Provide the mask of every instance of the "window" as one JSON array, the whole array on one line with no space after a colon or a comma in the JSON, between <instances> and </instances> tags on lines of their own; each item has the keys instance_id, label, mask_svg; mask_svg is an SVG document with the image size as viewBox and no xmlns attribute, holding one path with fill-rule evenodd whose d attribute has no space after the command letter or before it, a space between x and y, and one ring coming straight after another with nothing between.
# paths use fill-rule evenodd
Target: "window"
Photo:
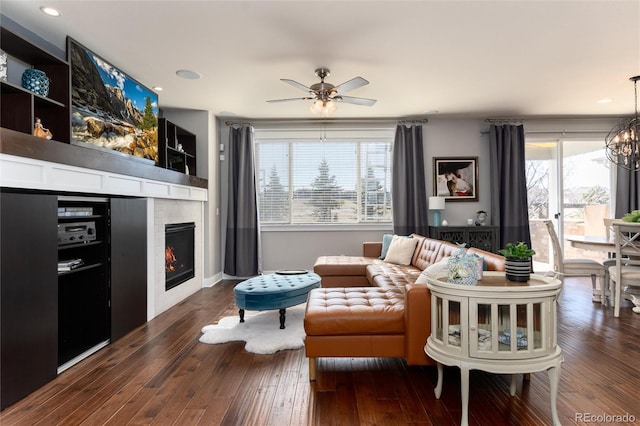
<instances>
[{"instance_id":1,"label":"window","mask_svg":"<svg viewBox=\"0 0 640 426\"><path fill-rule=\"evenodd\" d=\"M316 128L300 130L256 130L256 163L258 179L258 199L260 219L262 225L347 224L374 224L391 222L391 153L393 129L376 130L362 129L320 130Z\"/></svg>"},{"instance_id":2,"label":"window","mask_svg":"<svg viewBox=\"0 0 640 426\"><path fill-rule=\"evenodd\" d=\"M565 137L556 139L528 138L525 148L526 163L527 193L532 244L537 253L534 260L552 265L553 259L548 233L542 221L546 219L557 219L555 225L563 247L563 252L566 258L583 258L603 261L601 253L584 251L576 249L565 242L563 235L603 236L607 234L603 219L610 216L611 172L610 164L606 159L602 139L572 138Z\"/></svg>"}]
</instances>

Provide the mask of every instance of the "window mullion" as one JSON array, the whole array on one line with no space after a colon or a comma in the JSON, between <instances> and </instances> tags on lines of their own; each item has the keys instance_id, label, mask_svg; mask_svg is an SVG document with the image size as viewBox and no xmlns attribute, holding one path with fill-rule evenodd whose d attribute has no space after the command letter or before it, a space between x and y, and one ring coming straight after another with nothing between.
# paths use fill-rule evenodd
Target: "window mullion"
<instances>
[{"instance_id":1,"label":"window mullion","mask_svg":"<svg viewBox=\"0 0 640 426\"><path fill-rule=\"evenodd\" d=\"M362 212L363 214L362 206L363 208L362 197L362 176L363 178L361 167L361 142L357 140L356 145L356 202L357 222L359 223L363 222L362 217L363 219ZM366 200L366 193L365 198Z\"/></svg>"},{"instance_id":2,"label":"window mullion","mask_svg":"<svg viewBox=\"0 0 640 426\"><path fill-rule=\"evenodd\" d=\"M293 142L288 142L288 162L289 184L289 192L288 196L289 208L289 214L288 223L293 225L294 206L293 201L294 189L295 181L294 183L293 162Z\"/></svg>"}]
</instances>

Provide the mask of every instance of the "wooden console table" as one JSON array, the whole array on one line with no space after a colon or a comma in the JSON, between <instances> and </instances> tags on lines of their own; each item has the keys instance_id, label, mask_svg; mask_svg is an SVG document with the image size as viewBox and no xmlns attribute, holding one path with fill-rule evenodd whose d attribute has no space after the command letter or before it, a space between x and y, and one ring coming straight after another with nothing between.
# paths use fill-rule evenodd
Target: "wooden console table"
<instances>
[{"instance_id":1,"label":"wooden console table","mask_svg":"<svg viewBox=\"0 0 640 426\"><path fill-rule=\"evenodd\" d=\"M470 286L448 283L446 276L429 277L427 285L431 292L431 334L425 347L426 354L437 362L438 374L435 396L439 399L442 391L443 365L460 367L461 372L462 426L468 425L469 371L475 369L497 374L512 374L510 392L513 397L516 391L515 374L548 371L550 387L551 413L554 425L561 424L557 414L556 401L561 363L563 359L561 350L557 343L557 322L556 313L557 299L562 283L556 279L532 274L529 282L521 283L507 281L503 272L485 272L482 280L478 281L478 285Z\"/></svg>"}]
</instances>

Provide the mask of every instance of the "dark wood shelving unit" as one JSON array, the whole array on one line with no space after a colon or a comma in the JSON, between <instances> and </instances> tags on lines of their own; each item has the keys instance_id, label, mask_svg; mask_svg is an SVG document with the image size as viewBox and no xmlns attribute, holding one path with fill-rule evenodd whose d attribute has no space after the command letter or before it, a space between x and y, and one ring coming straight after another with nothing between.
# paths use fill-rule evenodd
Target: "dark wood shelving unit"
<instances>
[{"instance_id":1,"label":"dark wood shelving unit","mask_svg":"<svg viewBox=\"0 0 640 426\"><path fill-rule=\"evenodd\" d=\"M147 200L143 198L83 196L1 188L0 193L1 226L0 275L0 357L3 365L0 371L0 409L7 407L53 379L63 369L145 323L147 314ZM58 262L77 258L84 260L82 265L69 271L57 271ZM71 210L84 212L69 216L64 215Z\"/></svg>"},{"instance_id":2,"label":"dark wood shelving unit","mask_svg":"<svg viewBox=\"0 0 640 426\"><path fill-rule=\"evenodd\" d=\"M78 258L83 260L83 265L69 271L58 271L58 365L61 366L90 349L110 340L110 298L108 265L109 257L108 237L109 233L109 199L83 199L75 197L59 197L58 208L72 208L91 209L92 214L69 216L63 216L58 212L59 235L58 240L58 261ZM60 234L68 225L95 230L88 233L96 240L76 242L61 241ZM87 237L86 233L78 231L78 238Z\"/></svg>"},{"instance_id":3,"label":"dark wood shelving unit","mask_svg":"<svg viewBox=\"0 0 640 426\"><path fill-rule=\"evenodd\" d=\"M158 123L159 127L158 133L159 137L159 165L165 168L194 176L196 175L196 135L178 126L164 118L160 118Z\"/></svg>"},{"instance_id":4,"label":"dark wood shelving unit","mask_svg":"<svg viewBox=\"0 0 640 426\"><path fill-rule=\"evenodd\" d=\"M0 102L5 106L1 109L0 118L3 127L32 135L35 117L39 117L42 121L44 127L48 128L53 134L53 139L60 142L70 143L71 134L70 121L70 70L67 62L56 57L21 38L2 26L0 34L0 47L8 56L7 81L0 81ZM33 68L45 71L50 81L49 94L45 97L21 87L22 72L27 68Z\"/></svg>"}]
</instances>

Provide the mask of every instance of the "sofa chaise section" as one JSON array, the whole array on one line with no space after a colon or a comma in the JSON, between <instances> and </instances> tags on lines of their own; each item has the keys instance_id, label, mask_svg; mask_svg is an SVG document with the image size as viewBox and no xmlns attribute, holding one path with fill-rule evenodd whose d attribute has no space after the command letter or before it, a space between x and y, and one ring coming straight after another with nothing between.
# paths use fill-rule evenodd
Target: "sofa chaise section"
<instances>
[{"instance_id":1,"label":"sofa chaise section","mask_svg":"<svg viewBox=\"0 0 640 426\"><path fill-rule=\"evenodd\" d=\"M381 259L382 242L363 242L363 256L320 256L314 266L314 272L321 276L322 288L312 290L309 294L304 323L306 333L305 344L306 355L309 359L310 379L314 381L316 373L316 357L404 357L408 365L435 365L434 361L425 355L424 347L431 330L431 306L430 293L426 285L415 283L424 269L451 256L460 249L457 245L413 234L418 241L409 265L392 264ZM468 253L475 253L484 258L487 270L504 270L504 257L478 249L469 249Z\"/></svg>"}]
</instances>

